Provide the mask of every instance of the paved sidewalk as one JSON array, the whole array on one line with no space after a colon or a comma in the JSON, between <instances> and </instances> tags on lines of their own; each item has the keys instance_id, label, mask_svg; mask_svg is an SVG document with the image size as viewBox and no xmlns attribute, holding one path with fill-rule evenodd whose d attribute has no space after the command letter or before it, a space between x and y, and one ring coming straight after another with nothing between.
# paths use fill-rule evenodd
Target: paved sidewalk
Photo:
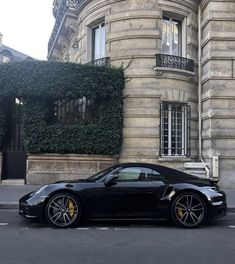
<instances>
[{"instance_id":1,"label":"paved sidewalk","mask_svg":"<svg viewBox=\"0 0 235 264\"><path fill-rule=\"evenodd\" d=\"M17 209L18 207L18 200L24 195L39 188L41 186L37 185L1 185L0 183L0 209Z\"/></svg>"},{"instance_id":2,"label":"paved sidewalk","mask_svg":"<svg viewBox=\"0 0 235 264\"><path fill-rule=\"evenodd\" d=\"M235 212L235 189L221 189L226 193L227 199L228 211L231 212Z\"/></svg>"},{"instance_id":3,"label":"paved sidewalk","mask_svg":"<svg viewBox=\"0 0 235 264\"><path fill-rule=\"evenodd\" d=\"M39 188L41 186L39 185L1 185L0 183L0 209L14 209L18 208L18 202L19 198L28 193ZM225 192L227 196L228 211L233 212L235 212L235 189L223 189Z\"/></svg>"}]
</instances>

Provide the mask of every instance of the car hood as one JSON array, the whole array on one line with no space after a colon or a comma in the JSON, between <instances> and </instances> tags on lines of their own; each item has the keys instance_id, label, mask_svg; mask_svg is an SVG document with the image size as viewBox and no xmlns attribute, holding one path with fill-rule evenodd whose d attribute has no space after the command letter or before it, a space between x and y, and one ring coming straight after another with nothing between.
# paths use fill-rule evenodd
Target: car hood
<instances>
[{"instance_id":1,"label":"car hood","mask_svg":"<svg viewBox=\"0 0 235 264\"><path fill-rule=\"evenodd\" d=\"M84 179L79 179L81 180L67 180L59 181L47 184L42 186L38 189L31 193L32 194L38 194L36 193L40 191L40 195L46 195L56 190L58 190L62 188L71 188L75 186L77 187L78 185L83 184L89 184L87 183L93 184L92 182Z\"/></svg>"},{"instance_id":2,"label":"car hood","mask_svg":"<svg viewBox=\"0 0 235 264\"><path fill-rule=\"evenodd\" d=\"M90 183L92 182L86 179L78 179L76 180L68 180L58 181L51 184L72 184L75 183L73 184L78 183L86 183L90 182Z\"/></svg>"},{"instance_id":3,"label":"car hood","mask_svg":"<svg viewBox=\"0 0 235 264\"><path fill-rule=\"evenodd\" d=\"M78 180L66 180L54 182L48 185L59 185L57 184L62 185L68 185L72 184L70 185L77 184L90 183L94 183L86 179L80 179Z\"/></svg>"}]
</instances>

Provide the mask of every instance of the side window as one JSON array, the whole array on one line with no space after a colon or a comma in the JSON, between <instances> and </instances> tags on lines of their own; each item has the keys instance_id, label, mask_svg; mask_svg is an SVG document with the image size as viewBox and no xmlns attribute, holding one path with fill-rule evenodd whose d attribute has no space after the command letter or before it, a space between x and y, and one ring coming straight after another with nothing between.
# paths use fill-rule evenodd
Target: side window
<instances>
[{"instance_id":1,"label":"side window","mask_svg":"<svg viewBox=\"0 0 235 264\"><path fill-rule=\"evenodd\" d=\"M121 169L118 173L118 181L138 181L139 179L140 174L141 176L141 168L135 167L137 168L133 167L130 167L132 168L127 168Z\"/></svg>"},{"instance_id":2,"label":"side window","mask_svg":"<svg viewBox=\"0 0 235 264\"><path fill-rule=\"evenodd\" d=\"M164 180L164 178L161 174L156 171L149 168L141 167L128 167L130 168L125 168L120 170L118 173L118 180L119 182L130 181L142 181L140 182L147 181L159 181Z\"/></svg>"},{"instance_id":3,"label":"side window","mask_svg":"<svg viewBox=\"0 0 235 264\"><path fill-rule=\"evenodd\" d=\"M142 168L142 169L141 173L139 177L139 181L160 181L164 180L164 177L158 172L149 168Z\"/></svg>"},{"instance_id":4,"label":"side window","mask_svg":"<svg viewBox=\"0 0 235 264\"><path fill-rule=\"evenodd\" d=\"M147 175L147 180L150 181L156 181L163 180L164 178L160 173L154 170L150 170Z\"/></svg>"}]
</instances>

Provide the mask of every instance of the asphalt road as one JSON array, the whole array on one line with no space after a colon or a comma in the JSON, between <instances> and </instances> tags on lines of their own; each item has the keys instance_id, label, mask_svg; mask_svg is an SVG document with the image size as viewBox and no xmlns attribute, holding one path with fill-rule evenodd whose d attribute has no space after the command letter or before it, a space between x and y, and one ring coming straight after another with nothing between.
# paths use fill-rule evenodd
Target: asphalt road
<instances>
[{"instance_id":1,"label":"asphalt road","mask_svg":"<svg viewBox=\"0 0 235 264\"><path fill-rule=\"evenodd\" d=\"M211 225L192 230L188 229L183 229L167 223L163 221L155 223L140 223L132 222L120 224L116 223L95 223L75 228L63 230L52 228L45 224L33 223L18 216L17 210L0 210L0 264L91 264L168 264L205 264L231 264L235 263L235 214L231 213L225 218L214 221Z\"/></svg>"}]
</instances>

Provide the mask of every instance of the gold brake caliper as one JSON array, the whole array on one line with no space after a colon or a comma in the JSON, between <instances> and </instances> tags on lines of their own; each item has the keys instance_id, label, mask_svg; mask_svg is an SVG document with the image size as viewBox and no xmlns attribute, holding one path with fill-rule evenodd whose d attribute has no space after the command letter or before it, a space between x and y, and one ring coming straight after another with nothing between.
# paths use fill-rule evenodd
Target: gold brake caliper
<instances>
[{"instance_id":1,"label":"gold brake caliper","mask_svg":"<svg viewBox=\"0 0 235 264\"><path fill-rule=\"evenodd\" d=\"M182 209L178 209L177 212L180 218L183 216L183 212Z\"/></svg>"},{"instance_id":2,"label":"gold brake caliper","mask_svg":"<svg viewBox=\"0 0 235 264\"><path fill-rule=\"evenodd\" d=\"M75 210L75 207L73 201L69 199L68 205L69 213L70 217L72 218L74 216L75 212L74 208Z\"/></svg>"}]
</instances>

